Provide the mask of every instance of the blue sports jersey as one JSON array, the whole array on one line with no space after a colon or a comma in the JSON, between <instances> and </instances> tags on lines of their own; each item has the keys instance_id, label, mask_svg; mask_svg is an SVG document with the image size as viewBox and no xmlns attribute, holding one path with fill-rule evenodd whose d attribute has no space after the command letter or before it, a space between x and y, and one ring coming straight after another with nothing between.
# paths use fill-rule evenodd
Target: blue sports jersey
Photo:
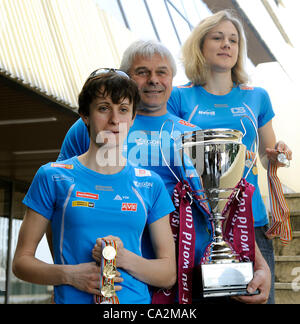
<instances>
[{"instance_id":1,"label":"blue sports jersey","mask_svg":"<svg viewBox=\"0 0 300 324\"><path fill-rule=\"evenodd\" d=\"M167 113L162 116L152 116L136 115L135 121L129 132L127 140L127 158L133 165L142 167L156 172L162 179L171 197L172 196L174 188L177 183L177 180L163 160L159 145L160 138L159 134L162 129L162 136L161 141L165 157L168 164L179 179L182 179L183 175L178 159L174 153L174 143L172 139L177 137L186 132L198 130L199 128L172 114ZM89 139L87 129L83 122L80 118L69 130L64 140L58 160L65 158L69 158L75 155L80 155L86 152L89 146ZM210 240L210 234L207 228L211 229L204 211L198 205L198 209L194 204L192 204L196 234L196 245L195 262L198 264L205 249ZM150 258L154 255L148 242L149 239L147 231L143 237L143 256Z\"/></svg>"},{"instance_id":2,"label":"blue sports jersey","mask_svg":"<svg viewBox=\"0 0 300 324\"><path fill-rule=\"evenodd\" d=\"M70 128L67 133L64 139L57 161L62 161L68 159L72 157L81 155L87 151L89 147L90 140L87 128L80 117Z\"/></svg>"},{"instance_id":3,"label":"blue sports jersey","mask_svg":"<svg viewBox=\"0 0 300 324\"><path fill-rule=\"evenodd\" d=\"M127 141L124 145L127 151L127 157L131 164L135 166L140 166L154 171L161 176L171 196L174 188L177 183L177 179L170 171L167 165L171 166L175 174L180 178L181 171L179 167L180 163L174 154L174 145L173 138L176 138L186 132L194 131L200 128L183 120L169 113L162 116L149 116L137 115L133 125L130 129L128 136ZM57 161L61 161L84 153L88 150L90 141L87 129L81 118L72 125L67 134L62 145ZM160 140L159 136L161 129L163 134L161 142L164 149L164 154L166 159L166 163L163 160L159 145Z\"/></svg>"},{"instance_id":4,"label":"blue sports jersey","mask_svg":"<svg viewBox=\"0 0 300 324\"><path fill-rule=\"evenodd\" d=\"M169 113L162 116L151 116L137 115L133 125L130 130L127 140L128 144L128 158L132 163L154 171L160 175L171 197L174 189L178 181L170 170L166 163L170 166L177 177L182 180L185 176L175 147L173 139L180 137L183 133L199 130L198 127L188 122ZM192 204L193 214L193 220L196 232L195 255L195 264L199 263L207 245L211 239L209 231L211 228L207 215L200 205L195 203ZM143 251L145 257L151 257L151 251L148 248ZM160 140L166 162L162 158L160 147ZM161 140L159 135L162 130Z\"/></svg>"},{"instance_id":5,"label":"blue sports jersey","mask_svg":"<svg viewBox=\"0 0 300 324\"><path fill-rule=\"evenodd\" d=\"M151 171L132 167L128 163L121 172L111 175L103 175L87 168L79 162L77 156L70 159L60 162L46 164L39 169L23 201L26 205L51 221L55 264L71 265L94 261L92 257L92 250L98 238L113 235L121 239L125 248L140 256L141 256L141 240L145 226L154 222L173 211L174 207L166 189L160 177ZM124 288L117 293L120 303L137 304L151 303L147 284L138 280L122 269L118 268L124 280L121 284ZM93 295L78 290L72 286L62 285L55 287L55 303L93 303Z\"/></svg>"},{"instance_id":6,"label":"blue sports jersey","mask_svg":"<svg viewBox=\"0 0 300 324\"><path fill-rule=\"evenodd\" d=\"M191 83L185 84L187 85L174 87L170 98L168 102L168 110L178 116L204 129L219 128L225 128L236 129L245 132L241 123L243 121L246 131L243 141L248 150L253 150L256 134L252 124L245 116L251 118L257 129L263 126L273 118L274 114L270 99L266 91L263 88L242 86L234 87L231 92L226 95L214 95L209 93L201 86L196 86ZM253 184L256 188L253 196L252 203L253 214L255 222L255 226L263 226L268 223L268 219L266 209L262 199L258 185L257 167L254 167L249 174L247 181ZM248 169L246 162L245 175Z\"/></svg>"},{"instance_id":7,"label":"blue sports jersey","mask_svg":"<svg viewBox=\"0 0 300 324\"><path fill-rule=\"evenodd\" d=\"M180 167L181 163L174 145L174 139L178 138L185 133L198 130L198 127L183 120L169 113L162 116L151 116L137 115L133 125L130 130L127 140L128 148L128 159L134 165L143 167L154 171L162 177L168 191L172 196L174 188L178 181L168 167L169 165L179 179L183 176ZM164 159L163 158L160 147L160 141L163 149Z\"/></svg>"}]
</instances>

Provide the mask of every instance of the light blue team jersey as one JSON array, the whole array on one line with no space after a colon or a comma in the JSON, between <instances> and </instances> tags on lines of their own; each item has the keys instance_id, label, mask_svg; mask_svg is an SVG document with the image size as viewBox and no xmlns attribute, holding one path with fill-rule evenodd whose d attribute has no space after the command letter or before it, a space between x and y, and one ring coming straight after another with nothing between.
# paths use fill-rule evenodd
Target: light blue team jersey
<instances>
[{"instance_id":1,"label":"light blue team jersey","mask_svg":"<svg viewBox=\"0 0 300 324\"><path fill-rule=\"evenodd\" d=\"M168 111L198 126L202 129L221 128L237 129L245 133L241 123L241 119L245 126L246 132L243 141L248 150L253 150L256 134L252 123L243 116L247 116L251 119L258 129L265 125L274 117L273 109L267 92L263 88L242 86L234 87L231 92L226 95L215 95L208 93L202 86L196 86L191 83L185 85L174 87L170 98L168 102ZM256 189L253 196L252 203L253 214L255 222L255 226L265 226L268 222L268 218L258 185L257 167L254 167L249 174L247 181L253 184ZM249 168L246 166L244 176Z\"/></svg>"},{"instance_id":2,"label":"light blue team jersey","mask_svg":"<svg viewBox=\"0 0 300 324\"><path fill-rule=\"evenodd\" d=\"M173 139L187 132L199 130L199 128L172 114L167 113L162 116L152 116L136 115L135 121L129 132L127 139L127 157L131 164L156 172L162 179L171 197L175 186L176 186L178 177L181 181L184 176L174 145ZM67 158L85 153L88 149L89 145L89 139L87 129L83 122L80 118L69 130L64 140L58 160ZM206 214L200 206L196 207L196 203L192 205L193 209L194 222L196 233L196 245L195 262L198 264L210 239L210 234L207 230L211 228ZM153 258L153 252L149 243L149 239L147 231L145 231L143 249L143 256L149 258ZM162 129L161 143L167 164L171 167L177 178L172 173L164 161L159 146L160 137L159 134Z\"/></svg>"},{"instance_id":3,"label":"light blue team jersey","mask_svg":"<svg viewBox=\"0 0 300 324\"><path fill-rule=\"evenodd\" d=\"M72 157L81 155L85 153L89 149L90 140L87 128L80 117L70 128L67 133L64 139L57 161L62 161L68 159Z\"/></svg>"},{"instance_id":4,"label":"light blue team jersey","mask_svg":"<svg viewBox=\"0 0 300 324\"><path fill-rule=\"evenodd\" d=\"M173 140L178 138L185 133L198 130L200 128L186 121L168 113L162 116L149 116L137 115L133 125L130 130L127 141L128 145L128 159L135 165L139 165L144 168L154 171L160 175L171 197L175 187L178 182L177 178L181 180L186 178L178 153L178 147L176 148ZM193 215L193 221L196 233L195 254L195 264L199 263L204 253L206 247L211 239L211 226L206 213L195 200L192 205ZM148 244L145 244L145 248L143 251L145 257L151 258L152 254ZM160 140L165 159L163 159L159 144ZM167 165L169 165L174 173L172 173ZM195 186L193 189L202 189ZM147 237L145 234L145 242L147 242ZM160 131L162 131L160 139Z\"/></svg>"},{"instance_id":5,"label":"light blue team jersey","mask_svg":"<svg viewBox=\"0 0 300 324\"><path fill-rule=\"evenodd\" d=\"M124 144L124 154L132 165L142 167L154 171L161 176L171 196L177 183L177 179L168 168L167 163L179 179L181 177L180 162L174 153L175 149L173 139L187 132L198 130L199 128L170 113L166 113L165 115L156 117L150 116L137 115L133 125L130 129L127 139L127 143ZM59 161L83 154L88 150L90 141L87 129L83 121L79 119L70 128L65 138L57 161ZM162 131L161 144L162 144L165 160L163 158L159 147L161 129Z\"/></svg>"},{"instance_id":6,"label":"light blue team jersey","mask_svg":"<svg viewBox=\"0 0 300 324\"><path fill-rule=\"evenodd\" d=\"M79 162L77 156L64 161L46 164L39 169L23 202L29 207L51 221L53 236L53 245L56 264L72 265L94 261L92 257L92 250L98 238L113 235L121 239L125 248L141 257L141 243L143 232L145 227L173 211L174 207L166 189L160 177L152 171L133 167L128 163L121 172L111 175L103 175L87 168ZM151 302L148 285L138 280L122 269L118 268L125 280L120 284L124 288L117 293L120 303L135 304L146 304ZM62 285L55 287L55 303L93 303L93 295L78 290L72 286Z\"/></svg>"},{"instance_id":7,"label":"light blue team jersey","mask_svg":"<svg viewBox=\"0 0 300 324\"><path fill-rule=\"evenodd\" d=\"M181 163L178 152L178 148L175 147L174 140L180 137L185 133L198 130L198 127L179 118L169 113L162 116L151 116L137 115L137 116L127 138L128 152L128 159L133 165L143 167L154 171L161 176L170 195L172 195L177 182L177 178L182 179L183 174L181 167ZM175 174L175 175L170 171L169 166Z\"/></svg>"}]
</instances>

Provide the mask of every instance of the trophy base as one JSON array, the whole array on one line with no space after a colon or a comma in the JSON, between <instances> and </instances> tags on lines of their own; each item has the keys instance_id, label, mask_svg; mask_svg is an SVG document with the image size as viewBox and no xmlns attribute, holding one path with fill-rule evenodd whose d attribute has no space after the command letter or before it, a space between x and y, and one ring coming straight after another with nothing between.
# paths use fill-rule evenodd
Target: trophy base
<instances>
[{"instance_id":1,"label":"trophy base","mask_svg":"<svg viewBox=\"0 0 300 324\"><path fill-rule=\"evenodd\" d=\"M220 263L202 264L201 267L202 274L203 292L203 297L214 297L229 296L244 295L248 295L247 291L247 287L248 283L252 280L253 276L253 266L252 262L239 262L235 263Z\"/></svg>"}]
</instances>

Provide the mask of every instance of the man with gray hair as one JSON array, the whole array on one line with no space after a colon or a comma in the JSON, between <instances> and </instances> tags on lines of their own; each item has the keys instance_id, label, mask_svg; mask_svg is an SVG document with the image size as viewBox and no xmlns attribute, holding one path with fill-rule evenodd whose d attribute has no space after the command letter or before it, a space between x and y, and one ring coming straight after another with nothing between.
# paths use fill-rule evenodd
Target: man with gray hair
<instances>
[{"instance_id":1,"label":"man with gray hair","mask_svg":"<svg viewBox=\"0 0 300 324\"><path fill-rule=\"evenodd\" d=\"M168 190L171 196L180 176L180 170L175 164L172 147L165 145L167 161L167 164L171 167L177 178L173 174L168 167L162 160L159 144L160 140L159 136L162 126L164 137L162 140L165 144L171 140L172 134L182 134L188 131L195 131L197 127L171 114L167 110L167 102L170 96L172 89L172 81L177 71L175 61L169 50L159 42L150 40L148 41L139 40L132 43L124 52L120 66L120 70L126 73L137 83L141 99L140 103L137 108L137 115L128 137L128 158L132 164L151 169L159 174L163 179ZM84 123L79 119L69 130L64 140L58 159L59 162L73 156L81 154L87 151L89 144L89 139Z\"/></svg>"},{"instance_id":2,"label":"man with gray hair","mask_svg":"<svg viewBox=\"0 0 300 324\"><path fill-rule=\"evenodd\" d=\"M174 188L179 182L184 180L180 168L176 161L173 138L185 132L194 131L199 128L167 112L167 103L172 90L172 82L176 72L176 65L173 57L169 50L159 42L139 40L131 44L124 53L120 66L120 70L126 73L137 83L141 99L134 123L130 130L127 140L127 148L128 160L134 165L146 169L148 173L153 171L160 175L170 195L173 195ZM84 154L89 146L88 130L80 118L69 130L64 140L58 160L61 161L76 155ZM193 224L195 231L195 250L192 258L191 269L200 262L206 247L212 238L209 232L210 224L204 210L193 206ZM269 273L265 263L260 253L258 253L255 271L256 275L250 284L253 289L260 287L261 295L248 297L247 302L264 302L269 292ZM142 241L143 256L151 258L151 247L146 232ZM137 189L141 186L152 186L143 180L143 173L140 173L141 181L132 184ZM200 287L195 288L196 295L200 293ZM116 192L116 199L126 199L126 197L118 197ZM179 295L179 304L183 302ZM193 282L190 282L190 291ZM244 297L239 297L242 302ZM164 153L163 157L160 147ZM101 190L108 190L106 187Z\"/></svg>"}]
</instances>

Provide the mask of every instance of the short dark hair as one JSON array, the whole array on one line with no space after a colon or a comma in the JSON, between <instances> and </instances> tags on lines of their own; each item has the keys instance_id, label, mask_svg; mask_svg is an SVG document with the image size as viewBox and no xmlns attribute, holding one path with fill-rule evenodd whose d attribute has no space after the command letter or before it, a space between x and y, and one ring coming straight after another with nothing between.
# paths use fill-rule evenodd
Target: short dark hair
<instances>
[{"instance_id":1,"label":"short dark hair","mask_svg":"<svg viewBox=\"0 0 300 324\"><path fill-rule=\"evenodd\" d=\"M92 78L87 79L78 97L79 110L78 108L78 113L85 116L89 116L89 111L91 102L97 97L99 96L103 97L110 96L113 103L118 104L122 99L127 98L129 99L129 102L133 104L133 114L132 118L134 118L136 111L137 106L140 100L138 88L134 80L125 77L118 74L114 72L109 72L107 73L103 73L99 75Z\"/></svg>"}]
</instances>

